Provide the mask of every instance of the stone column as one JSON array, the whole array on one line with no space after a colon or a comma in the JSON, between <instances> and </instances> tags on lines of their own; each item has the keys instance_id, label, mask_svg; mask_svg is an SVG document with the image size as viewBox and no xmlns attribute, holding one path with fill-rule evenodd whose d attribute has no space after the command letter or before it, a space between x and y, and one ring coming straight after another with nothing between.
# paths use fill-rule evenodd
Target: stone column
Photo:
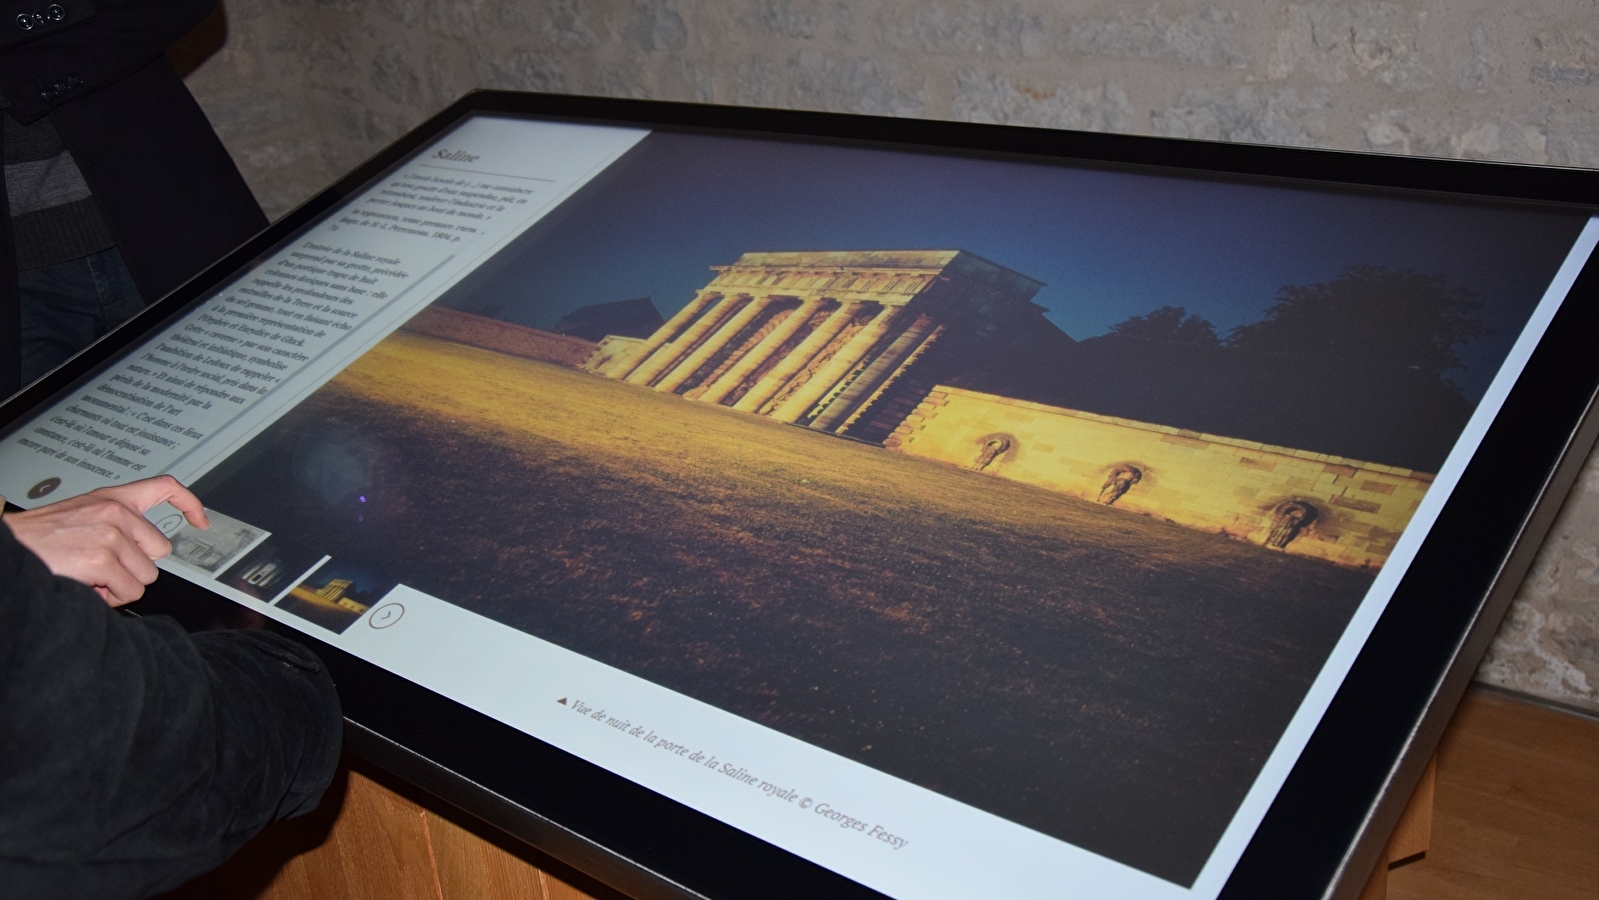
<instances>
[{"instance_id":1,"label":"stone column","mask_svg":"<svg viewBox=\"0 0 1599 900\"><path fill-rule=\"evenodd\" d=\"M904 309L899 306L887 306L852 338L799 389L771 414L773 418L785 422L798 422L844 378L860 364L869 350L887 334Z\"/></svg>"},{"instance_id":2,"label":"stone column","mask_svg":"<svg viewBox=\"0 0 1599 900\"><path fill-rule=\"evenodd\" d=\"M846 327L861 306L859 302L843 303L791 352L756 384L732 408L743 411L758 412L765 403L778 394L789 381L803 369L806 364Z\"/></svg>"},{"instance_id":3,"label":"stone column","mask_svg":"<svg viewBox=\"0 0 1599 900\"><path fill-rule=\"evenodd\" d=\"M771 296L758 296L753 298L738 311L725 319L725 324L720 326L680 363L654 386L657 391L674 392L689 380L703 366L731 341L768 306L774 301Z\"/></svg>"},{"instance_id":4,"label":"stone column","mask_svg":"<svg viewBox=\"0 0 1599 900\"><path fill-rule=\"evenodd\" d=\"M842 428L848 420L897 369L902 361L918 348L936 326L928 315L920 315L852 382L809 426L813 429L833 432Z\"/></svg>"},{"instance_id":5,"label":"stone column","mask_svg":"<svg viewBox=\"0 0 1599 900\"><path fill-rule=\"evenodd\" d=\"M646 363L641 365L625 379L630 383L649 385L671 370L685 355L693 351L704 338L721 324L738 303L738 295L726 295L702 314L676 339L662 346Z\"/></svg>"},{"instance_id":6,"label":"stone column","mask_svg":"<svg viewBox=\"0 0 1599 900\"><path fill-rule=\"evenodd\" d=\"M803 303L738 361L711 384L700 398L704 402L719 403L730 394L803 326L825 301L821 299L811 299Z\"/></svg>"},{"instance_id":7,"label":"stone column","mask_svg":"<svg viewBox=\"0 0 1599 900\"><path fill-rule=\"evenodd\" d=\"M653 333L640 348L632 365L609 376L618 379L626 379L635 371L648 363L652 355L661 349L672 335L677 333L683 326L710 306L720 296L715 293L701 292Z\"/></svg>"}]
</instances>

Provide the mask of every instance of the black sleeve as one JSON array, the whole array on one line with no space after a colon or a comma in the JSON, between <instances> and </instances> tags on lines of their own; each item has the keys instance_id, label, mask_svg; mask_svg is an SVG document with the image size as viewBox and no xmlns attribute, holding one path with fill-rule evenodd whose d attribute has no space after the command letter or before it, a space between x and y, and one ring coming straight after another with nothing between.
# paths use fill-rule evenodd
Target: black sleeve
<instances>
[{"instance_id":1,"label":"black sleeve","mask_svg":"<svg viewBox=\"0 0 1599 900\"><path fill-rule=\"evenodd\" d=\"M52 0L43 3L32 0L0 0L0 50L55 34L60 31L78 26L92 19L96 13L92 0Z\"/></svg>"},{"instance_id":2,"label":"black sleeve","mask_svg":"<svg viewBox=\"0 0 1599 900\"><path fill-rule=\"evenodd\" d=\"M26 123L97 88L131 74L161 56L167 48L203 20L216 7L216 0L97 0L93 3L60 4L64 18L58 22L48 21L27 33L18 28L19 17L40 9L47 10L53 5L0 0L0 10L10 18L0 21L0 34L22 32L22 40L9 46L0 43L0 95L10 101L17 119ZM35 31L48 31L33 38Z\"/></svg>"},{"instance_id":3,"label":"black sleeve","mask_svg":"<svg viewBox=\"0 0 1599 900\"><path fill-rule=\"evenodd\" d=\"M54 575L0 526L0 884L6 897L132 898L166 890L218 864L266 823L314 808L336 767L342 726L336 693L319 660L299 644L266 632L226 631L190 635L166 617L139 618L112 611L88 587Z\"/></svg>"}]
</instances>

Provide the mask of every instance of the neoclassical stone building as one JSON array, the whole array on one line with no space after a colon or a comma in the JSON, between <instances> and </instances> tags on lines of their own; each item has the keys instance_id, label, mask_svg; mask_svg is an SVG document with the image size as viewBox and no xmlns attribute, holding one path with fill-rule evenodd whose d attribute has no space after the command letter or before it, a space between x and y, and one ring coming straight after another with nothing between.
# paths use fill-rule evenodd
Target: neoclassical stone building
<instances>
[{"instance_id":1,"label":"neoclassical stone building","mask_svg":"<svg viewBox=\"0 0 1599 900\"><path fill-rule=\"evenodd\" d=\"M1043 317L1044 309L1029 301L1044 284L964 251L899 251L746 253L731 265L712 267L718 275L648 339L607 338L589 367L611 378L824 431L882 441L921 400L934 382L910 374L933 376L936 357L960 358L966 366L1005 352L1006 345L1051 338L1069 344L1071 339Z\"/></svg>"},{"instance_id":2,"label":"neoclassical stone building","mask_svg":"<svg viewBox=\"0 0 1599 900\"><path fill-rule=\"evenodd\" d=\"M748 253L726 266L682 309L647 338L605 336L583 368L635 385L880 445L890 451L930 459L1193 528L1354 567L1372 567L1385 561L1433 480L1430 473L1074 410L953 386L974 378L1019 384L1052 355L1071 352L1072 342L1031 300L1044 284L962 250Z\"/></svg>"}]
</instances>

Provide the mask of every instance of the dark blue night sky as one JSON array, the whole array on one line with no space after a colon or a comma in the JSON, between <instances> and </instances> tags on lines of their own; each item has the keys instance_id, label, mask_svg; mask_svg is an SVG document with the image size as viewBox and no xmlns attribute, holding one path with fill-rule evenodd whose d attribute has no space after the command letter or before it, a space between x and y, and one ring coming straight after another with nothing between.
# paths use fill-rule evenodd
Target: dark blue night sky
<instances>
[{"instance_id":1,"label":"dark blue night sky","mask_svg":"<svg viewBox=\"0 0 1599 900\"><path fill-rule=\"evenodd\" d=\"M1172 304L1204 317L1222 332L1260 319L1282 286L1326 282L1353 265L1369 264L1443 275L1476 293L1493 334L1461 350L1466 366L1449 374L1474 402L1569 249L1584 216L1131 174L799 143L781 143L656 133L441 300L441 304L542 328L584 305L649 296L668 318L713 277L707 268L751 251L964 249L1048 284L1035 298L1056 324L1076 339L1097 336L1119 321Z\"/></svg>"}]
</instances>

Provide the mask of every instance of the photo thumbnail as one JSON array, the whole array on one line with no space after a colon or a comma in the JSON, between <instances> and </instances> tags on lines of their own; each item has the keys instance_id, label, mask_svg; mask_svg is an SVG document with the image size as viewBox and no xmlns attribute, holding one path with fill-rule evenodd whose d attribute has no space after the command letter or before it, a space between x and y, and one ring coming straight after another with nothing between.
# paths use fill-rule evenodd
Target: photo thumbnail
<instances>
[{"instance_id":1,"label":"photo thumbnail","mask_svg":"<svg viewBox=\"0 0 1599 900\"><path fill-rule=\"evenodd\" d=\"M298 616L336 633L341 633L353 624L396 585L397 580L376 577L363 568L336 560L331 560L321 565L300 583L291 588L276 604L276 608Z\"/></svg>"},{"instance_id":2,"label":"photo thumbnail","mask_svg":"<svg viewBox=\"0 0 1599 900\"><path fill-rule=\"evenodd\" d=\"M269 603L292 586L317 563L322 555L314 551L292 546L277 535L267 539L221 575L219 581L254 598Z\"/></svg>"},{"instance_id":3,"label":"photo thumbnail","mask_svg":"<svg viewBox=\"0 0 1599 900\"><path fill-rule=\"evenodd\" d=\"M156 519L154 523L172 542L171 558L213 576L270 537L267 531L215 511L207 510L210 527L202 530L191 526L181 513L173 511Z\"/></svg>"}]
</instances>

